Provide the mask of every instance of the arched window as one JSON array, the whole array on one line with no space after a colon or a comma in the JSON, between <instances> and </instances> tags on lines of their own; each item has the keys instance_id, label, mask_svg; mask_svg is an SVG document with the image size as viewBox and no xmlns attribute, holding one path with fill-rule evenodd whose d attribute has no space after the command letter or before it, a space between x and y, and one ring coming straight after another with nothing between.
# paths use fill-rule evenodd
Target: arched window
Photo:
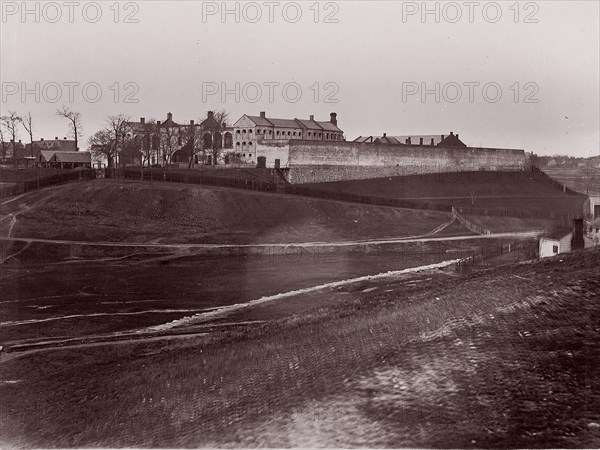
<instances>
[{"instance_id":1,"label":"arched window","mask_svg":"<svg viewBox=\"0 0 600 450\"><path fill-rule=\"evenodd\" d=\"M238 130L240 129L236 130L236 134L240 135L238 134L240 134L240 130Z\"/></svg>"},{"instance_id":2,"label":"arched window","mask_svg":"<svg viewBox=\"0 0 600 450\"><path fill-rule=\"evenodd\" d=\"M252 146L252 141L251 141L247 144L250 146Z\"/></svg>"},{"instance_id":3,"label":"arched window","mask_svg":"<svg viewBox=\"0 0 600 450\"><path fill-rule=\"evenodd\" d=\"M291 134L291 133L289 130L287 134L288 134L289 137Z\"/></svg>"},{"instance_id":4,"label":"arched window","mask_svg":"<svg viewBox=\"0 0 600 450\"><path fill-rule=\"evenodd\" d=\"M309 138L311 136L311 132L309 132L308 134Z\"/></svg>"},{"instance_id":5,"label":"arched window","mask_svg":"<svg viewBox=\"0 0 600 450\"><path fill-rule=\"evenodd\" d=\"M245 146L246 144L246 142L243 142L242 145Z\"/></svg>"},{"instance_id":6,"label":"arched window","mask_svg":"<svg viewBox=\"0 0 600 450\"><path fill-rule=\"evenodd\" d=\"M252 129L251 129L247 131L249 132L247 133L252 134Z\"/></svg>"},{"instance_id":7,"label":"arched window","mask_svg":"<svg viewBox=\"0 0 600 450\"><path fill-rule=\"evenodd\" d=\"M272 130L269 130L269 134L272 135Z\"/></svg>"},{"instance_id":8,"label":"arched window","mask_svg":"<svg viewBox=\"0 0 600 450\"><path fill-rule=\"evenodd\" d=\"M276 134L279 135L280 135L280 131L277 131Z\"/></svg>"},{"instance_id":9,"label":"arched window","mask_svg":"<svg viewBox=\"0 0 600 450\"><path fill-rule=\"evenodd\" d=\"M240 142L236 142L236 146L239 146L240 144Z\"/></svg>"}]
</instances>

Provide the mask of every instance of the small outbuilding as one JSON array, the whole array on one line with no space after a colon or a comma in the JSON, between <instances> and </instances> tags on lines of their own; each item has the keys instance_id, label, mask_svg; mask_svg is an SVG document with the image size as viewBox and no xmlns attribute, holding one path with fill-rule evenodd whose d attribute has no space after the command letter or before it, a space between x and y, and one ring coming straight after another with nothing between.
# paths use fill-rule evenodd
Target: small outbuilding
<instances>
[{"instance_id":1,"label":"small outbuilding","mask_svg":"<svg viewBox=\"0 0 600 450\"><path fill-rule=\"evenodd\" d=\"M572 248L571 244L573 237L573 231L565 228L558 228L540 238L539 245L539 257L542 258L556 256L557 254L570 252Z\"/></svg>"}]
</instances>

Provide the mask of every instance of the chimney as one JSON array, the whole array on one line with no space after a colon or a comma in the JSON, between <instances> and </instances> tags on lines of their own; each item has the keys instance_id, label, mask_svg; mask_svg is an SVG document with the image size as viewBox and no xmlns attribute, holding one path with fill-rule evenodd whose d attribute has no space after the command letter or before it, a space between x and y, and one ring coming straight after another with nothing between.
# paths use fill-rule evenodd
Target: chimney
<instances>
[{"instance_id":1,"label":"chimney","mask_svg":"<svg viewBox=\"0 0 600 450\"><path fill-rule=\"evenodd\" d=\"M573 218L572 232L573 232L571 244L571 250L581 249L585 247L583 236L583 218Z\"/></svg>"},{"instance_id":2,"label":"chimney","mask_svg":"<svg viewBox=\"0 0 600 450\"><path fill-rule=\"evenodd\" d=\"M55 137L55 140L58 140L58 137Z\"/></svg>"},{"instance_id":3,"label":"chimney","mask_svg":"<svg viewBox=\"0 0 600 450\"><path fill-rule=\"evenodd\" d=\"M212 111L208 111L207 116L208 119L214 119L214 112Z\"/></svg>"},{"instance_id":4,"label":"chimney","mask_svg":"<svg viewBox=\"0 0 600 450\"><path fill-rule=\"evenodd\" d=\"M44 141L44 138L39 139L42 141Z\"/></svg>"},{"instance_id":5,"label":"chimney","mask_svg":"<svg viewBox=\"0 0 600 450\"><path fill-rule=\"evenodd\" d=\"M451 130L450 135L451 136L455 135L454 134Z\"/></svg>"},{"instance_id":6,"label":"chimney","mask_svg":"<svg viewBox=\"0 0 600 450\"><path fill-rule=\"evenodd\" d=\"M171 121L172 119L172 114L170 111L167 115L167 120Z\"/></svg>"},{"instance_id":7,"label":"chimney","mask_svg":"<svg viewBox=\"0 0 600 450\"><path fill-rule=\"evenodd\" d=\"M194 120L190 120L190 125L193 126L194 126Z\"/></svg>"},{"instance_id":8,"label":"chimney","mask_svg":"<svg viewBox=\"0 0 600 450\"><path fill-rule=\"evenodd\" d=\"M442 140L446 137L444 135L441 135L441 140Z\"/></svg>"},{"instance_id":9,"label":"chimney","mask_svg":"<svg viewBox=\"0 0 600 450\"><path fill-rule=\"evenodd\" d=\"M458 139L459 139L459 135L457 132L456 137Z\"/></svg>"},{"instance_id":10,"label":"chimney","mask_svg":"<svg viewBox=\"0 0 600 450\"><path fill-rule=\"evenodd\" d=\"M435 145L434 142L434 138L431 138L430 146L431 144L432 146Z\"/></svg>"},{"instance_id":11,"label":"chimney","mask_svg":"<svg viewBox=\"0 0 600 450\"><path fill-rule=\"evenodd\" d=\"M421 137L420 140L419 144L422 145L423 145L423 137Z\"/></svg>"},{"instance_id":12,"label":"chimney","mask_svg":"<svg viewBox=\"0 0 600 450\"><path fill-rule=\"evenodd\" d=\"M386 134L384 131L383 136L383 138L386 138Z\"/></svg>"},{"instance_id":13,"label":"chimney","mask_svg":"<svg viewBox=\"0 0 600 450\"><path fill-rule=\"evenodd\" d=\"M157 120L156 124L157 122L157 126L160 126L161 125L161 121L159 121Z\"/></svg>"},{"instance_id":14,"label":"chimney","mask_svg":"<svg viewBox=\"0 0 600 450\"><path fill-rule=\"evenodd\" d=\"M265 111L261 111L260 114L260 118L264 118L262 119L266 118L266 114Z\"/></svg>"},{"instance_id":15,"label":"chimney","mask_svg":"<svg viewBox=\"0 0 600 450\"><path fill-rule=\"evenodd\" d=\"M20 145L22 143L20 139L18 142Z\"/></svg>"},{"instance_id":16,"label":"chimney","mask_svg":"<svg viewBox=\"0 0 600 450\"><path fill-rule=\"evenodd\" d=\"M314 115L310 115L309 118L310 121L314 121Z\"/></svg>"},{"instance_id":17,"label":"chimney","mask_svg":"<svg viewBox=\"0 0 600 450\"><path fill-rule=\"evenodd\" d=\"M143 124L145 124L145 118L143 117L140 118L140 123Z\"/></svg>"},{"instance_id":18,"label":"chimney","mask_svg":"<svg viewBox=\"0 0 600 450\"><path fill-rule=\"evenodd\" d=\"M337 114L335 112L331 112L333 113L330 113L330 122L336 126L337 126Z\"/></svg>"},{"instance_id":19,"label":"chimney","mask_svg":"<svg viewBox=\"0 0 600 450\"><path fill-rule=\"evenodd\" d=\"M407 142L408 144L412 144L411 139L411 137L408 137Z\"/></svg>"}]
</instances>

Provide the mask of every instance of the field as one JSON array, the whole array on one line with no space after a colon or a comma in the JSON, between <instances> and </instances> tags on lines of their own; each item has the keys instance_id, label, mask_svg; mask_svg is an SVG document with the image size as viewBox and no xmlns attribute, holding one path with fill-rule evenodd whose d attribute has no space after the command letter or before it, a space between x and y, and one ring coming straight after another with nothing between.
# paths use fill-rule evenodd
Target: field
<instances>
[{"instance_id":1,"label":"field","mask_svg":"<svg viewBox=\"0 0 600 450\"><path fill-rule=\"evenodd\" d=\"M446 205L465 208L466 213L469 208L486 209L492 213L506 208L525 215L532 212L554 212L560 214L581 213L584 200L583 196L568 195L539 172L482 172L442 173L373 179L311 184L313 187L334 192L348 192L390 198L413 199L433 204Z\"/></svg>"}]
</instances>

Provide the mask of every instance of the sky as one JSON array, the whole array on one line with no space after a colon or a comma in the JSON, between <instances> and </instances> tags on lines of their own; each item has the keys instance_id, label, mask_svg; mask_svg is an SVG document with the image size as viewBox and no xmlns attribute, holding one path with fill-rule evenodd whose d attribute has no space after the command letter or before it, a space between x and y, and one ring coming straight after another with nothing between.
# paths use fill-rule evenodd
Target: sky
<instances>
[{"instance_id":1,"label":"sky","mask_svg":"<svg viewBox=\"0 0 600 450\"><path fill-rule=\"evenodd\" d=\"M599 1L484 2L377 2L373 1L305 2L204 2L182 1L92 2L2 2L0 73L2 85L2 115L12 110L33 116L36 139L68 136L67 122L54 114L63 104L82 114L84 146L90 135L102 128L108 115L122 113L135 118L165 120L169 111L177 123L202 120L209 110L227 110L231 124L244 114L256 115L265 110L267 117L328 119L333 111L348 141L360 135L425 135L457 133L467 145L500 148L517 148L543 155L597 156L600 151ZM18 139L28 142L26 131L21 127Z\"/></svg>"}]
</instances>

